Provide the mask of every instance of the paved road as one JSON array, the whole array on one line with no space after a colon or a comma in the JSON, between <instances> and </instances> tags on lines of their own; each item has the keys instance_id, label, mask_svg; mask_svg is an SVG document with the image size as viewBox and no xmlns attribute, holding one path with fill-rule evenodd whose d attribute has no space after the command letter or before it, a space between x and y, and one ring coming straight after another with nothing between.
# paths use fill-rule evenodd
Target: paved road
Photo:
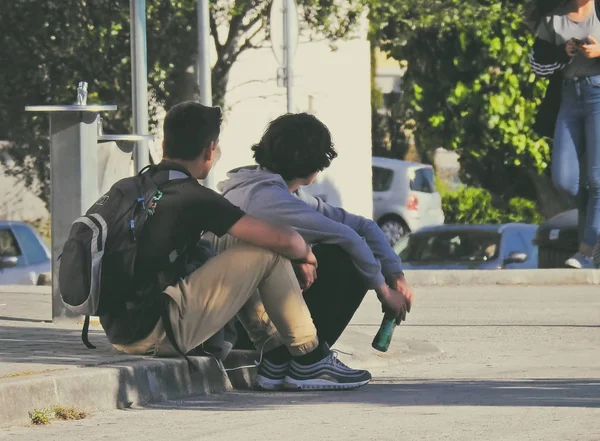
<instances>
[{"instance_id":1,"label":"paved road","mask_svg":"<svg viewBox=\"0 0 600 441\"><path fill-rule=\"evenodd\" d=\"M352 365L370 368L377 380L362 389L348 392L268 393L239 392L164 403L146 408L91 414L88 419L77 422L54 423L47 427L16 428L0 433L0 440L61 440L155 439L244 441L259 440L410 440L508 440L600 441L600 290L597 286L571 287L508 287L422 288L409 322L398 328L389 354L379 354L368 348L381 316L373 297L363 305L339 345L340 357Z\"/></svg>"},{"instance_id":2,"label":"paved road","mask_svg":"<svg viewBox=\"0 0 600 441\"><path fill-rule=\"evenodd\" d=\"M96 351L87 349L81 341L81 323L75 323L58 325L51 323L51 299L49 293L35 292L35 286L32 292L24 292L12 293L0 291L0 380L10 376L62 370L81 366L120 362L133 359L132 357L114 350L106 339L99 325L93 324L90 329L90 339L97 347Z\"/></svg>"}]
</instances>

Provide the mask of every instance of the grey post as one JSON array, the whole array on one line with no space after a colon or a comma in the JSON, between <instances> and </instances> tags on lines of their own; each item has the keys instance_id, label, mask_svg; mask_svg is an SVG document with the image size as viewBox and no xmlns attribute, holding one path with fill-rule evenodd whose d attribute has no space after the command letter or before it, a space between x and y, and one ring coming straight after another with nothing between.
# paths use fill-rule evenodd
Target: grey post
<instances>
[{"instance_id":1,"label":"grey post","mask_svg":"<svg viewBox=\"0 0 600 441\"><path fill-rule=\"evenodd\" d=\"M147 61L146 34L146 0L130 0L131 54L132 78L132 93L133 125L134 133L142 135L148 134L149 119L148 104ZM134 153L135 167L138 172L149 163L149 152L147 139L137 141Z\"/></svg>"},{"instance_id":2,"label":"grey post","mask_svg":"<svg viewBox=\"0 0 600 441\"><path fill-rule=\"evenodd\" d=\"M52 282L52 322L75 321L80 317L68 310L61 299L59 285L59 258L73 221L82 215L93 205L100 195L116 181L130 175L131 150L117 145L114 141L129 141L133 142L151 139L152 135L103 135L100 125L102 120L98 112L117 110L115 105L86 105L84 99L82 105L28 106L24 110L35 112L48 112L50 116L51 224ZM80 94L81 84L78 93L78 103Z\"/></svg>"},{"instance_id":3,"label":"grey post","mask_svg":"<svg viewBox=\"0 0 600 441\"><path fill-rule=\"evenodd\" d=\"M66 105L64 106L27 106L26 111L50 112L50 159L51 181L51 197L52 287L52 313L53 321L58 321L77 318L77 316L68 311L61 299L58 284L58 258L67 239L72 222L83 214L98 199L98 152L97 147L99 111L116 110L116 106L84 105Z\"/></svg>"},{"instance_id":4,"label":"grey post","mask_svg":"<svg viewBox=\"0 0 600 441\"><path fill-rule=\"evenodd\" d=\"M200 103L207 106L212 106L212 90L211 75L210 52L210 47L209 43L210 38L209 9L209 0L197 0L198 50L198 88L200 95ZM203 184L209 188L215 187L211 173L204 179Z\"/></svg>"},{"instance_id":5,"label":"grey post","mask_svg":"<svg viewBox=\"0 0 600 441\"><path fill-rule=\"evenodd\" d=\"M287 113L294 113L293 84L293 67L294 49L292 46L293 39L292 28L292 20L294 20L295 4L292 0L284 0L284 7L283 11L284 17L284 41L285 65L287 92Z\"/></svg>"}]
</instances>

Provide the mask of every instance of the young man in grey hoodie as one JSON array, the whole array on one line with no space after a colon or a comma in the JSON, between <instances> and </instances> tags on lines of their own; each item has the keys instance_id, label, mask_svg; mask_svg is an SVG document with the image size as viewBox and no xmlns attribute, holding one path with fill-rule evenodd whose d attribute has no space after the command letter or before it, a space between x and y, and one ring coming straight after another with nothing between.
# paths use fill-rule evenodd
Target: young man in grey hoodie
<instances>
[{"instance_id":1,"label":"young man in grey hoodie","mask_svg":"<svg viewBox=\"0 0 600 441\"><path fill-rule=\"evenodd\" d=\"M329 205L305 192L302 188L314 182L318 173L328 167L336 155L328 128L314 116L305 113L283 115L270 123L260 142L252 147L258 167L244 168L229 174L227 180L218 185L225 198L249 214L279 224L293 227L309 243L314 245L313 249L319 265L295 264L294 268L321 341L333 345L347 325L369 289L375 290L385 312L402 321L410 310L413 292L404 278L399 256L394 252L384 234L374 222ZM257 374L257 386L268 389L277 388L285 376L291 357L284 345L266 354ZM228 248L236 241L226 237L216 243L220 252ZM255 296L253 301L260 302L259 296ZM255 304L251 310L258 310Z\"/></svg>"}]
</instances>

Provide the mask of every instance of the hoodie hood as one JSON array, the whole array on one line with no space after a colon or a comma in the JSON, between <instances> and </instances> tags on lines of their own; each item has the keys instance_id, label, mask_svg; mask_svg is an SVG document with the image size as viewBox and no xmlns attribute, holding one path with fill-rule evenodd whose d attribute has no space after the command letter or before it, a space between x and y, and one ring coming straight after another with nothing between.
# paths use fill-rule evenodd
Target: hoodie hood
<instances>
[{"instance_id":1,"label":"hoodie hood","mask_svg":"<svg viewBox=\"0 0 600 441\"><path fill-rule=\"evenodd\" d=\"M235 190L235 194L243 197L235 197L237 205L244 209L244 200L249 201L256 190L264 186L275 187L279 187L289 192L289 190L286 183L280 175L256 166L250 166L247 168L243 168L231 171L227 175L227 179L217 184L217 188L223 195L229 199L228 194Z\"/></svg>"},{"instance_id":2,"label":"hoodie hood","mask_svg":"<svg viewBox=\"0 0 600 441\"><path fill-rule=\"evenodd\" d=\"M383 260L389 261L390 274L401 271L400 260L390 247L384 234L376 224L362 217L353 215L340 208L331 206L301 190L292 194L283 178L279 175L263 168L255 166L233 170L227 175L228 179L219 183L217 187L224 197L249 215L277 224L291 226L310 244L323 244L336 245L349 254L355 266L369 288L375 288L385 284L381 263L370 248L370 244L377 249ZM369 239L368 243L359 232Z\"/></svg>"}]
</instances>

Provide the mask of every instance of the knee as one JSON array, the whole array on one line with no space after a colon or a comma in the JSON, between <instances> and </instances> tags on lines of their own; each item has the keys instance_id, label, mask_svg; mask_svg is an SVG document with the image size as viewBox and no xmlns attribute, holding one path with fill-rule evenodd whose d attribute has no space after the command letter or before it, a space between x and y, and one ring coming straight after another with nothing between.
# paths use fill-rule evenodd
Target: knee
<instances>
[{"instance_id":1,"label":"knee","mask_svg":"<svg viewBox=\"0 0 600 441\"><path fill-rule=\"evenodd\" d=\"M333 264L337 267L348 269L350 271L354 270L354 265L350 255L339 246L337 245L323 244L319 244L312 249L319 263L319 268L324 267L331 267Z\"/></svg>"},{"instance_id":2,"label":"knee","mask_svg":"<svg viewBox=\"0 0 600 441\"><path fill-rule=\"evenodd\" d=\"M561 169L559 170L555 170L552 175L552 178L554 185L558 190L568 194L574 197L579 193L579 179L575 176L570 173L567 170Z\"/></svg>"}]
</instances>

